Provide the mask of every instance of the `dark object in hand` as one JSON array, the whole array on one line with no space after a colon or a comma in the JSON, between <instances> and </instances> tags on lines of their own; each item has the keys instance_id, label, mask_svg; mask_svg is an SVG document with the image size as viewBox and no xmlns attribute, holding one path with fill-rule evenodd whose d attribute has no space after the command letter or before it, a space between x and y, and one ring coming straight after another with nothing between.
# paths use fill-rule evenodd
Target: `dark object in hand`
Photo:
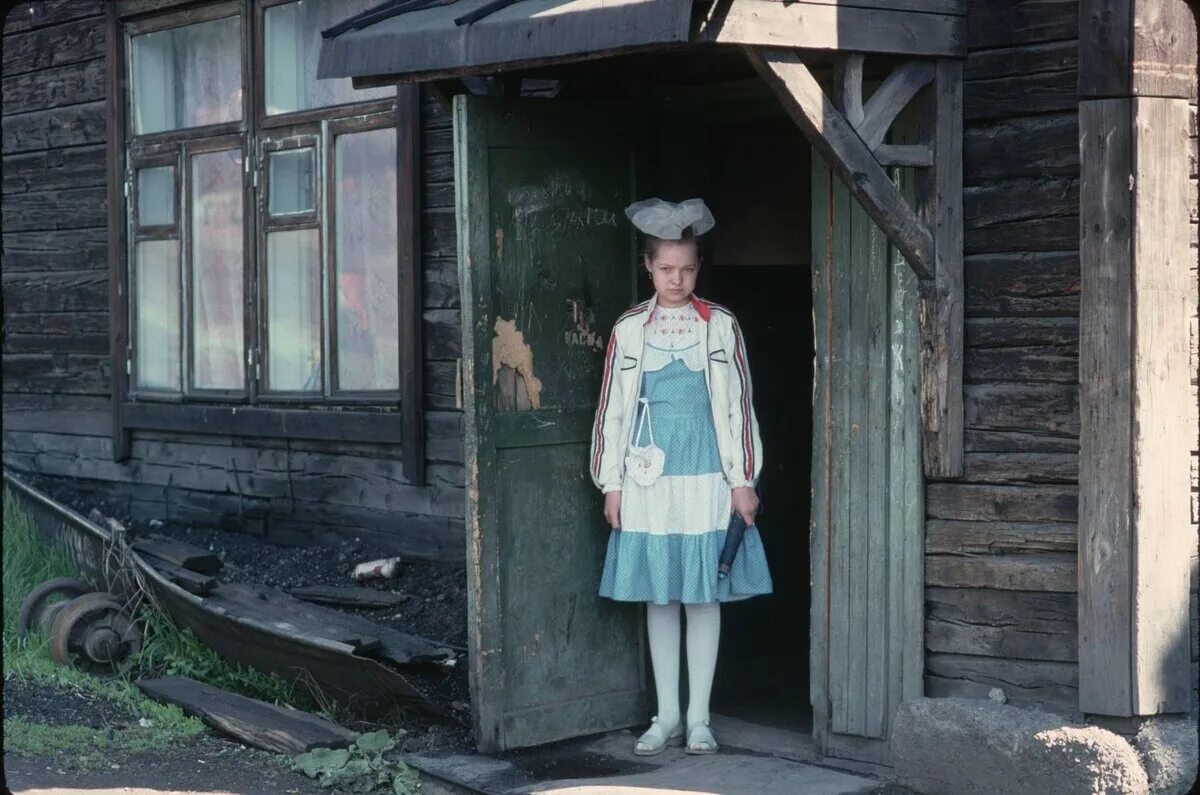
<instances>
[{"instance_id":1,"label":"dark object in hand","mask_svg":"<svg viewBox=\"0 0 1200 795\"><path fill-rule=\"evenodd\" d=\"M747 528L746 524L740 513L735 512L731 517L723 549L719 559L718 572L718 579L725 579L730 571L732 564Z\"/></svg>"}]
</instances>

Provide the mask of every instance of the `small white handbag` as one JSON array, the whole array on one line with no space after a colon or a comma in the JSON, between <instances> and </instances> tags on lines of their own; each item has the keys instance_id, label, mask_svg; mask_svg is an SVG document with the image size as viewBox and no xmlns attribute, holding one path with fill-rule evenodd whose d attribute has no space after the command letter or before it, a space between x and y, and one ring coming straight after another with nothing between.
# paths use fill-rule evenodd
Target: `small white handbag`
<instances>
[{"instance_id":1,"label":"small white handbag","mask_svg":"<svg viewBox=\"0 0 1200 795\"><path fill-rule=\"evenodd\" d=\"M654 443L652 424L649 419L649 401L645 398L640 398L640 402L643 406L641 417L625 458L626 473L640 486L649 486L663 473L666 453ZM642 424L646 424L649 434L649 443L645 446L636 446L641 437Z\"/></svg>"}]
</instances>

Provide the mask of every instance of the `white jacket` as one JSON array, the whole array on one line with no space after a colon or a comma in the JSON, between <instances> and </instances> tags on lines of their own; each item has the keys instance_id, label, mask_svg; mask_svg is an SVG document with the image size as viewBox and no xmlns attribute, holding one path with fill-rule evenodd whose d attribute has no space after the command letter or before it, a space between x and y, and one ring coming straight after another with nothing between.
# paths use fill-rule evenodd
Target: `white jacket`
<instances>
[{"instance_id":1,"label":"white jacket","mask_svg":"<svg viewBox=\"0 0 1200 795\"><path fill-rule=\"evenodd\" d=\"M752 388L742 334L733 313L719 305L693 296L692 303L706 325L706 333L701 334L701 350L707 362L705 373L722 466L730 488L755 485L761 472L762 450L758 424L752 402ZM600 397L595 416L591 445L591 475L594 482L604 493L621 490L624 473L624 459L630 440L641 383L644 329L657 302L655 296L630 309L617 319L608 343Z\"/></svg>"}]
</instances>

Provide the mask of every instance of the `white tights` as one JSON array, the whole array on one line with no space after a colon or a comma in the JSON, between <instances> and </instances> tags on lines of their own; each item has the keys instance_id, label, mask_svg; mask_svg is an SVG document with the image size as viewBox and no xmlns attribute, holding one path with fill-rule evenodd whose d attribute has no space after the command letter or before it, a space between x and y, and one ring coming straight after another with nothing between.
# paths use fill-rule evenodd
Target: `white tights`
<instances>
[{"instance_id":1,"label":"white tights","mask_svg":"<svg viewBox=\"0 0 1200 795\"><path fill-rule=\"evenodd\" d=\"M667 727L675 725L680 719L679 679L680 675L680 602L671 602L665 605L647 603L647 623L649 644L657 694L658 720ZM684 605L687 615L687 654L689 694L687 726L709 720L709 703L718 650L720 629L720 612L719 603Z\"/></svg>"}]
</instances>

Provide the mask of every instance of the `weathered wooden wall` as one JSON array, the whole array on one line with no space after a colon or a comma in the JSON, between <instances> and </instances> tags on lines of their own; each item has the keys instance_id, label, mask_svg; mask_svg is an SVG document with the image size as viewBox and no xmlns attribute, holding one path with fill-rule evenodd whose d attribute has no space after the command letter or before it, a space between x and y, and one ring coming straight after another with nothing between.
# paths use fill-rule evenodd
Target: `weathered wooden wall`
<instances>
[{"instance_id":1,"label":"weathered wooden wall","mask_svg":"<svg viewBox=\"0 0 1200 795\"><path fill-rule=\"evenodd\" d=\"M79 486L96 488L135 517L228 525L300 543L335 535L359 536L368 547L442 558L462 558L463 471L460 411L455 408L455 366L460 344L454 229L450 119L432 100L423 103L424 332L427 483L413 485L405 479L396 446L134 432L131 459L120 464L112 462L111 381L105 215L105 25L101 0L40 0L15 7L3 21L3 98L3 461L17 470L75 478Z\"/></svg>"},{"instance_id":2,"label":"weathered wooden wall","mask_svg":"<svg viewBox=\"0 0 1200 795\"><path fill-rule=\"evenodd\" d=\"M1074 0L972 0L969 10L969 46L964 91L965 351L964 361L965 469L962 479L927 484L926 690L929 695L985 696L992 687L1001 687L1011 700L1073 711L1077 708L1076 527L1078 498L1079 172L1077 105L1078 7Z\"/></svg>"}]
</instances>

